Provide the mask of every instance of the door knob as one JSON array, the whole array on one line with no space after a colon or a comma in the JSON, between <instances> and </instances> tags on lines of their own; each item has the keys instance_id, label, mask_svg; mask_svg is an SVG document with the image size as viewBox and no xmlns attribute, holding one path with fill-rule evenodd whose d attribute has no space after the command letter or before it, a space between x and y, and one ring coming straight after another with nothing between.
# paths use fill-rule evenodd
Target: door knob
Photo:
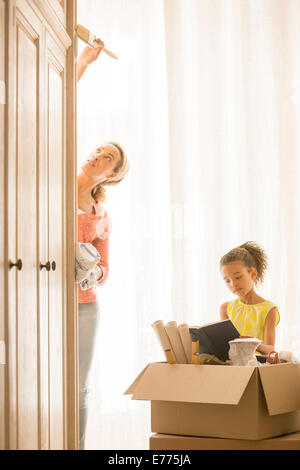
<instances>
[{"instance_id":1,"label":"door knob","mask_svg":"<svg viewBox=\"0 0 300 470\"><path fill-rule=\"evenodd\" d=\"M46 264L44 264L40 263L40 269L41 271L44 267L47 271L50 271L51 267L50 262L51 261L46 262Z\"/></svg>"},{"instance_id":2,"label":"door knob","mask_svg":"<svg viewBox=\"0 0 300 470\"><path fill-rule=\"evenodd\" d=\"M53 260L51 266L53 271L57 270L56 269L56 262L54 261Z\"/></svg>"},{"instance_id":3,"label":"door knob","mask_svg":"<svg viewBox=\"0 0 300 470\"><path fill-rule=\"evenodd\" d=\"M22 268L22 260L20 259L18 259L16 263L13 263L11 260L9 263L9 269L13 269L11 268L15 267L19 270L23 269Z\"/></svg>"}]
</instances>

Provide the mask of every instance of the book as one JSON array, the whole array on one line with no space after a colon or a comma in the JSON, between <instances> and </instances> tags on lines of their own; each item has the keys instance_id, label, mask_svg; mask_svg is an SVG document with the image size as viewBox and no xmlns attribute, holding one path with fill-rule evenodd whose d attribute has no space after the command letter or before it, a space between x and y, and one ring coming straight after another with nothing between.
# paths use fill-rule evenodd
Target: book
<instances>
[{"instance_id":1,"label":"book","mask_svg":"<svg viewBox=\"0 0 300 470\"><path fill-rule=\"evenodd\" d=\"M189 328L192 342L199 341L199 354L210 354L215 356L224 362L229 359L228 353L229 351L229 341L240 337L238 330L234 326L230 319L213 323L197 328Z\"/></svg>"}]
</instances>

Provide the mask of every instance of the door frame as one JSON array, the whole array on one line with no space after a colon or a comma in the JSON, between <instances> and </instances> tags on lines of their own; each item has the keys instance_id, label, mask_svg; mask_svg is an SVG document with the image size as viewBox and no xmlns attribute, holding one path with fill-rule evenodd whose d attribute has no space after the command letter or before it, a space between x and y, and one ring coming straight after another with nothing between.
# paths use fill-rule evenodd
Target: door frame
<instances>
[{"instance_id":1,"label":"door frame","mask_svg":"<svg viewBox=\"0 0 300 470\"><path fill-rule=\"evenodd\" d=\"M79 408L78 385L78 314L77 287L74 281L75 265L75 245L77 242L77 51L78 53L76 32L77 18L77 0L65 0L66 8L67 31L72 43L67 52L66 103L67 114L66 119L66 133L67 137L66 146L66 208L67 212L66 217L67 230L66 251L66 273L67 311L66 340L67 352L66 356L67 404L67 439L66 448L77 450L79 447Z\"/></svg>"}]
</instances>

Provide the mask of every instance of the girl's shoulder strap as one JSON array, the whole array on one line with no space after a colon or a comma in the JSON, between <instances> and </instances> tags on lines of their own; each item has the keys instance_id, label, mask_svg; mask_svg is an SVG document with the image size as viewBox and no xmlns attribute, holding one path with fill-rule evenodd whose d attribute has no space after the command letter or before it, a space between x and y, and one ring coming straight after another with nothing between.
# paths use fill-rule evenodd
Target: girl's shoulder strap
<instances>
[{"instance_id":1,"label":"girl's shoulder strap","mask_svg":"<svg viewBox=\"0 0 300 470\"><path fill-rule=\"evenodd\" d=\"M231 299L233 300L228 301L227 306L227 311L230 311L235 308L236 305L239 299L237 298L235 299Z\"/></svg>"},{"instance_id":2,"label":"girl's shoulder strap","mask_svg":"<svg viewBox=\"0 0 300 470\"><path fill-rule=\"evenodd\" d=\"M275 308L277 312L276 313L276 327L280 321L280 315L278 307L275 303L269 300L266 301L267 306L266 313L266 317L270 310L273 310L271 309Z\"/></svg>"},{"instance_id":3,"label":"girl's shoulder strap","mask_svg":"<svg viewBox=\"0 0 300 470\"><path fill-rule=\"evenodd\" d=\"M273 308L275 307L278 311L278 307L277 306L273 301L267 300L266 303L267 307L267 311L269 311Z\"/></svg>"}]
</instances>

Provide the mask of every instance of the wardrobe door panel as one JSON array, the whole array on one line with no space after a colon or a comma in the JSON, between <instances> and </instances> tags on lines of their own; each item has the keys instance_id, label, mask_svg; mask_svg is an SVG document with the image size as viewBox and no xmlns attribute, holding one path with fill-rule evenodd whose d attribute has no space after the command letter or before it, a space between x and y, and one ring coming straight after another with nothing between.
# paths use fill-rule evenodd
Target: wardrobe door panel
<instances>
[{"instance_id":1,"label":"wardrobe door panel","mask_svg":"<svg viewBox=\"0 0 300 470\"><path fill-rule=\"evenodd\" d=\"M16 186L17 196L16 200L17 256L22 262L22 269L17 272L17 308L16 312L17 336L16 352L17 364L17 410L18 448L25 449L38 449L38 421L39 409L38 386L38 354L37 263L38 256L37 247L37 165L38 143L38 68L39 64L38 55L39 39L32 36L32 31L25 29L26 25L17 22L16 39L17 92L16 115Z\"/></svg>"},{"instance_id":2,"label":"wardrobe door panel","mask_svg":"<svg viewBox=\"0 0 300 470\"><path fill-rule=\"evenodd\" d=\"M64 416L65 412L64 405L65 383L64 384L65 370L64 362L65 352L64 347L65 341L64 337L65 331L65 303L63 287L64 259L63 253L64 239L64 197L63 188L65 151L64 150L64 69L64 55L59 62L60 52L49 37L47 41L48 48L48 158L49 180L48 194L49 246L49 258L51 265L51 270L49 274L49 394L50 430L50 449L61 449L64 445Z\"/></svg>"},{"instance_id":3,"label":"wardrobe door panel","mask_svg":"<svg viewBox=\"0 0 300 470\"><path fill-rule=\"evenodd\" d=\"M6 12L4 0L0 0L0 450L4 450L6 445L5 420L5 395L6 347L5 324L5 310L6 294L4 286L5 272L5 189L6 185L5 170L5 162L4 158L5 152L4 144L5 138L5 123L4 118L5 114L5 102L6 100L5 91L5 12Z\"/></svg>"}]
</instances>

